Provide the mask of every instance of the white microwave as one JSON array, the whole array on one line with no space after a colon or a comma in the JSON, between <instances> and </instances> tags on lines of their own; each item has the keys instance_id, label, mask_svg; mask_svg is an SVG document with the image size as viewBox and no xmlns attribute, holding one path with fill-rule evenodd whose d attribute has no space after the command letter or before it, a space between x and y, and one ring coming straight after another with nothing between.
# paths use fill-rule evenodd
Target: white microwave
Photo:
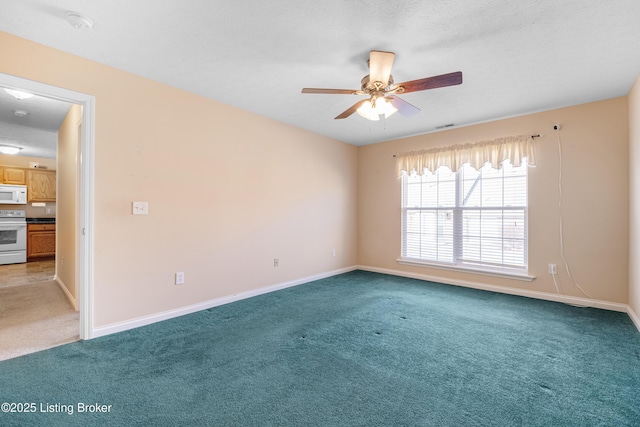
<instances>
[{"instance_id":1,"label":"white microwave","mask_svg":"<svg viewBox=\"0 0 640 427\"><path fill-rule=\"evenodd\" d=\"M26 186L22 185L18 185L0 184L0 204L27 204L27 190Z\"/></svg>"}]
</instances>

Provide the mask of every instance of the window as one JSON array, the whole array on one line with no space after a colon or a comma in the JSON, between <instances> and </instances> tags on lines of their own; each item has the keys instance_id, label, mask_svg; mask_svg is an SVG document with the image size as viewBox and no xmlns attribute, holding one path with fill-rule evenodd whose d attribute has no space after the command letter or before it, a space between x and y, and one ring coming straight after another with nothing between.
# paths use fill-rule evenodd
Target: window
<instances>
[{"instance_id":1,"label":"window","mask_svg":"<svg viewBox=\"0 0 640 427\"><path fill-rule=\"evenodd\" d=\"M525 161L515 167L506 159L499 169L495 169L488 163L478 171L466 163L455 173L446 167L439 167L434 174L426 169L423 175L402 173L403 194L402 199L403 224L402 235L402 260L489 270L504 270L527 271L527 165Z\"/></svg>"}]
</instances>

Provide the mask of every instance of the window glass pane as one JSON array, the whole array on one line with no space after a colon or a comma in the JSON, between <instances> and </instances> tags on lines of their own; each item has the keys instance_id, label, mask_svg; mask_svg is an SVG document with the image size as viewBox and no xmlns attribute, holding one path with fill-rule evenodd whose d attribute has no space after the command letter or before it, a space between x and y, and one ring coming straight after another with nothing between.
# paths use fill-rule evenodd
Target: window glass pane
<instances>
[{"instance_id":1,"label":"window glass pane","mask_svg":"<svg viewBox=\"0 0 640 427\"><path fill-rule=\"evenodd\" d=\"M423 201L421 206L426 207L436 207L438 202L438 190L437 177L433 176L429 177L425 177L424 182L422 189L422 199Z\"/></svg>"},{"instance_id":2,"label":"window glass pane","mask_svg":"<svg viewBox=\"0 0 640 427\"><path fill-rule=\"evenodd\" d=\"M405 220L404 243L403 252L403 256L416 259L420 258L420 241L421 237L419 225L419 212L411 212L406 214Z\"/></svg>"},{"instance_id":3,"label":"window glass pane","mask_svg":"<svg viewBox=\"0 0 640 427\"><path fill-rule=\"evenodd\" d=\"M422 223L422 238L420 244L420 254L419 258L427 260L437 260L438 236L437 212L433 211L424 211L421 213Z\"/></svg>"},{"instance_id":4,"label":"window glass pane","mask_svg":"<svg viewBox=\"0 0 640 427\"><path fill-rule=\"evenodd\" d=\"M481 213L482 219L481 234L483 238L502 238L503 211L484 211Z\"/></svg>"},{"instance_id":5,"label":"window glass pane","mask_svg":"<svg viewBox=\"0 0 640 427\"><path fill-rule=\"evenodd\" d=\"M487 164L477 171L466 163L459 171L455 172L443 167L435 173L426 172L423 176L403 177L405 199L403 226L403 256L427 261L487 266L494 268L502 266L509 267L526 268L527 236L526 211L527 203L527 167L525 163L515 168L507 161L498 170Z\"/></svg>"},{"instance_id":6,"label":"window glass pane","mask_svg":"<svg viewBox=\"0 0 640 427\"><path fill-rule=\"evenodd\" d=\"M481 255L481 219L479 210L473 210L471 211L466 211L462 212L462 258L468 260L479 260Z\"/></svg>"},{"instance_id":7,"label":"window glass pane","mask_svg":"<svg viewBox=\"0 0 640 427\"><path fill-rule=\"evenodd\" d=\"M482 248L480 262L490 264L502 264L502 238L496 238L486 237L482 239Z\"/></svg>"},{"instance_id":8,"label":"window glass pane","mask_svg":"<svg viewBox=\"0 0 640 427\"><path fill-rule=\"evenodd\" d=\"M481 206L482 197L481 192L482 187L481 182L481 173L467 164L465 164L459 173L460 173L462 193L462 197L461 206L472 207L476 207Z\"/></svg>"},{"instance_id":9,"label":"window glass pane","mask_svg":"<svg viewBox=\"0 0 640 427\"><path fill-rule=\"evenodd\" d=\"M421 196L420 189L421 185L420 181L411 180L411 181L407 183L406 188L406 207L419 207L421 204Z\"/></svg>"},{"instance_id":10,"label":"window glass pane","mask_svg":"<svg viewBox=\"0 0 640 427\"><path fill-rule=\"evenodd\" d=\"M441 262L453 262L453 249L454 251L453 242L453 211L442 211L438 211L438 247L437 260Z\"/></svg>"},{"instance_id":11,"label":"window glass pane","mask_svg":"<svg viewBox=\"0 0 640 427\"><path fill-rule=\"evenodd\" d=\"M504 183L504 206L511 206L524 207L527 203L527 184L526 175L521 175L519 176L515 175L513 176L505 176Z\"/></svg>"},{"instance_id":12,"label":"window glass pane","mask_svg":"<svg viewBox=\"0 0 640 427\"><path fill-rule=\"evenodd\" d=\"M437 206L442 207L451 207L455 206L456 173L452 172L449 168L442 167L438 169L436 174L438 190L438 199Z\"/></svg>"},{"instance_id":13,"label":"window glass pane","mask_svg":"<svg viewBox=\"0 0 640 427\"><path fill-rule=\"evenodd\" d=\"M503 233L505 238L518 239L525 239L525 214L524 210L511 210L505 212L504 217L504 228Z\"/></svg>"},{"instance_id":14,"label":"window glass pane","mask_svg":"<svg viewBox=\"0 0 640 427\"><path fill-rule=\"evenodd\" d=\"M493 177L489 178L485 178L483 175L482 184L482 207L503 207L502 179Z\"/></svg>"},{"instance_id":15,"label":"window glass pane","mask_svg":"<svg viewBox=\"0 0 640 427\"><path fill-rule=\"evenodd\" d=\"M525 263L525 252L524 250L525 240L505 239L503 247L504 247L504 264L508 265L517 266L523 266Z\"/></svg>"}]
</instances>

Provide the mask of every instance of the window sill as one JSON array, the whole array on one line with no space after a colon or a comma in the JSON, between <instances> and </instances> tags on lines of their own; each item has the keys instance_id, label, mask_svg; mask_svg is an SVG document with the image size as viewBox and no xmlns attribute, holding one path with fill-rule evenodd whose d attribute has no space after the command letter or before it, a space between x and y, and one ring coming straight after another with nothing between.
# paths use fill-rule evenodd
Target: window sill
<instances>
[{"instance_id":1,"label":"window sill","mask_svg":"<svg viewBox=\"0 0 640 427\"><path fill-rule=\"evenodd\" d=\"M536 276L532 276L525 272L513 271L497 270L485 269L477 267L473 267L453 265L449 265L417 260L400 258L396 260L399 264L447 270L479 274L490 276L526 281L530 282L536 279Z\"/></svg>"}]
</instances>

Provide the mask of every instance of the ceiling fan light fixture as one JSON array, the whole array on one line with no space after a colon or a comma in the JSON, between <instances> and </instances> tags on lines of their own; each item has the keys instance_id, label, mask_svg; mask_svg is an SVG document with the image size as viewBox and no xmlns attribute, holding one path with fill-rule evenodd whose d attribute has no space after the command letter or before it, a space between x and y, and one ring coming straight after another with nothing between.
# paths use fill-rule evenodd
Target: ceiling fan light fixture
<instances>
[{"instance_id":1,"label":"ceiling fan light fixture","mask_svg":"<svg viewBox=\"0 0 640 427\"><path fill-rule=\"evenodd\" d=\"M24 148L20 147L0 144L0 153L5 154L10 154L8 155L16 154Z\"/></svg>"},{"instance_id":2,"label":"ceiling fan light fixture","mask_svg":"<svg viewBox=\"0 0 640 427\"><path fill-rule=\"evenodd\" d=\"M387 118L388 118L392 115L398 111L393 105L391 101L385 98L383 98L383 102L380 102L379 105L376 106L376 110L381 110L383 111L379 114L384 114L386 119Z\"/></svg>"},{"instance_id":3,"label":"ceiling fan light fixture","mask_svg":"<svg viewBox=\"0 0 640 427\"><path fill-rule=\"evenodd\" d=\"M366 100L357 110L358 114L366 119L370 120L371 121L378 121L380 116L376 113L371 101L370 100Z\"/></svg>"},{"instance_id":4,"label":"ceiling fan light fixture","mask_svg":"<svg viewBox=\"0 0 640 427\"><path fill-rule=\"evenodd\" d=\"M4 91L15 98L19 100L23 100L28 99L34 96L33 94L26 92L18 90L6 88L4 88Z\"/></svg>"},{"instance_id":5,"label":"ceiling fan light fixture","mask_svg":"<svg viewBox=\"0 0 640 427\"><path fill-rule=\"evenodd\" d=\"M369 100L365 101L357 110L358 114L363 117L369 120L374 121L379 121L379 116L384 114L385 118L389 117L398 111L392 104L389 100L383 97L377 97L373 103Z\"/></svg>"}]
</instances>

